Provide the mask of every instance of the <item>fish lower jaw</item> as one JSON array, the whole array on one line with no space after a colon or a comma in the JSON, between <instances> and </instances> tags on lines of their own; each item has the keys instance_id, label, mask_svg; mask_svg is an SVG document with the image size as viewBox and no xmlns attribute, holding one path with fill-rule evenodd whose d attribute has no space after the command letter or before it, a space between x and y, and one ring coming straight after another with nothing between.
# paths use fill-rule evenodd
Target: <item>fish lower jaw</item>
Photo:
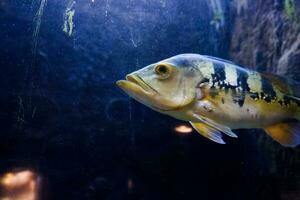
<instances>
[{"instance_id":1,"label":"fish lower jaw","mask_svg":"<svg viewBox=\"0 0 300 200\"><path fill-rule=\"evenodd\" d=\"M161 104L161 100L158 96L158 93L152 92L153 91L148 91L143 88L139 85L134 82L126 80L120 80L115 83L120 87L120 88L132 98L141 103L147 106L156 111L161 112L171 109L171 108L165 105Z\"/></svg>"}]
</instances>

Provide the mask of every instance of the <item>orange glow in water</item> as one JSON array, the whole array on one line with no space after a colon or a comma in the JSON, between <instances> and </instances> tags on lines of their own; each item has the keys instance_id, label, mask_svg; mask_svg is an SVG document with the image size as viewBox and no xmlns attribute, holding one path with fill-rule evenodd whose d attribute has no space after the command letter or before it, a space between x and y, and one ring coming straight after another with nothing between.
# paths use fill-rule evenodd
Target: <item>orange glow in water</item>
<instances>
[{"instance_id":1,"label":"orange glow in water","mask_svg":"<svg viewBox=\"0 0 300 200\"><path fill-rule=\"evenodd\" d=\"M127 184L128 189L131 190L133 188L134 184L133 185L133 180L129 178Z\"/></svg>"},{"instance_id":2,"label":"orange glow in water","mask_svg":"<svg viewBox=\"0 0 300 200\"><path fill-rule=\"evenodd\" d=\"M175 131L178 133L180 133L187 134L192 132L193 130L190 126L184 125L179 125L175 127Z\"/></svg>"},{"instance_id":3,"label":"orange glow in water","mask_svg":"<svg viewBox=\"0 0 300 200\"><path fill-rule=\"evenodd\" d=\"M0 186L2 193L0 197L0 200L38 200L38 192L39 188L40 178L38 175L33 172L29 170L25 170L23 171L13 172L9 172L0 177Z\"/></svg>"}]
</instances>

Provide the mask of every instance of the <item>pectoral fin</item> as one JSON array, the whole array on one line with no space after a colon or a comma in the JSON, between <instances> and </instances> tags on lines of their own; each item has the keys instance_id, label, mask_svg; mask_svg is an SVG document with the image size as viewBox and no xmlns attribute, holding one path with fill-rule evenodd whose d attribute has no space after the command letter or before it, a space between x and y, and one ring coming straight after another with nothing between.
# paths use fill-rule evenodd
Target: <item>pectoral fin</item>
<instances>
[{"instance_id":1,"label":"pectoral fin","mask_svg":"<svg viewBox=\"0 0 300 200\"><path fill-rule=\"evenodd\" d=\"M264 129L268 135L281 144L281 145L289 147L294 147L300 144L300 124L296 122L292 122L288 123L280 123L267 127Z\"/></svg>"},{"instance_id":2,"label":"pectoral fin","mask_svg":"<svg viewBox=\"0 0 300 200\"><path fill-rule=\"evenodd\" d=\"M225 126L224 126L213 121L207 118L205 118L196 114L194 114L194 118L195 117L202 122L212 127L213 127L218 130L231 137L237 138L238 136L234 133L232 131L229 127Z\"/></svg>"},{"instance_id":3,"label":"pectoral fin","mask_svg":"<svg viewBox=\"0 0 300 200\"><path fill-rule=\"evenodd\" d=\"M207 138L217 143L221 144L225 144L225 143L222 139L222 134L216 129L204 123L199 122L193 123L195 122L190 122L192 126L198 133Z\"/></svg>"}]
</instances>

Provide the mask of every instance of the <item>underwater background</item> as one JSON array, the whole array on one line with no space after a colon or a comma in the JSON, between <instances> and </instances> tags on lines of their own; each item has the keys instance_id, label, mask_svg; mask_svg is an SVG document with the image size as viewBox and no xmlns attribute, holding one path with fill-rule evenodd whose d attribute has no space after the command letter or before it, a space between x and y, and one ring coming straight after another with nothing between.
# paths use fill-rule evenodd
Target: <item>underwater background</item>
<instances>
[{"instance_id":1,"label":"underwater background","mask_svg":"<svg viewBox=\"0 0 300 200\"><path fill-rule=\"evenodd\" d=\"M2 186L0 196L1 200L36 200L80 199L85 200L158 200L162 199L241 200L300 200L300 148L285 148L276 143L260 130L238 130L239 140L225 138L228 145L218 145L194 133L187 134L177 133L174 128L185 123L155 112L131 99L115 85L115 81L122 78L128 73L155 62L182 53L196 53L224 58L254 69L275 73L300 82L300 1L294 0L76 0L0 0L0 173L3 180L14 173L29 171L34 175L29 175L35 182L37 195L25 198L9 197L13 193Z\"/></svg>"}]
</instances>

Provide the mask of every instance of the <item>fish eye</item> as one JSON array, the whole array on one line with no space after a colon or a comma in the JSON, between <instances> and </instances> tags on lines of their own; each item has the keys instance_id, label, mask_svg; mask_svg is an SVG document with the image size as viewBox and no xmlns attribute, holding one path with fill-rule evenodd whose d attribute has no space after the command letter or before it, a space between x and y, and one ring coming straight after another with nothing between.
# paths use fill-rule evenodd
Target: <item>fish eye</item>
<instances>
[{"instance_id":1,"label":"fish eye","mask_svg":"<svg viewBox=\"0 0 300 200\"><path fill-rule=\"evenodd\" d=\"M156 66L155 69L156 74L160 75L160 78L167 78L170 74L171 70L171 66L169 66L164 64L160 64Z\"/></svg>"},{"instance_id":2,"label":"fish eye","mask_svg":"<svg viewBox=\"0 0 300 200\"><path fill-rule=\"evenodd\" d=\"M168 70L166 66L162 65L161 65L157 67L157 71L161 74L165 74L167 71Z\"/></svg>"}]
</instances>

